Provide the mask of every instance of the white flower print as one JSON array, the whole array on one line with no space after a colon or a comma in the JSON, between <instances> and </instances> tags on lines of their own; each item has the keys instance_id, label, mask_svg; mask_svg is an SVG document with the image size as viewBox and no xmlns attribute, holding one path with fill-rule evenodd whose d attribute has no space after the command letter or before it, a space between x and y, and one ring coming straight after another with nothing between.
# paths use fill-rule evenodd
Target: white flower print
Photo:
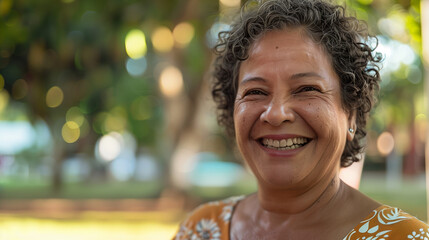
<instances>
[{"instance_id":1,"label":"white flower print","mask_svg":"<svg viewBox=\"0 0 429 240\"><path fill-rule=\"evenodd\" d=\"M426 233L423 228L420 228L421 235L425 238L422 239L427 240L429 240L429 228L427 228Z\"/></svg>"},{"instance_id":2,"label":"white flower print","mask_svg":"<svg viewBox=\"0 0 429 240\"><path fill-rule=\"evenodd\" d=\"M351 231L343 240L388 240L392 238L398 239L419 240L429 240L429 230L428 225L422 222L410 215L397 208L393 208L385 205L383 208L374 210L372 215L365 220L361 221L360 225ZM408 232L403 232L406 228Z\"/></svg>"},{"instance_id":3,"label":"white flower print","mask_svg":"<svg viewBox=\"0 0 429 240\"><path fill-rule=\"evenodd\" d=\"M369 228L370 226L369 227L369 222L366 222L366 223L362 225L359 229L359 232L362 233L374 233L378 231L379 227L380 226L376 225L373 227Z\"/></svg>"},{"instance_id":4,"label":"white flower print","mask_svg":"<svg viewBox=\"0 0 429 240\"><path fill-rule=\"evenodd\" d=\"M389 236L387 233L391 232L391 230L387 230L376 233L376 235L368 234L368 233L364 236L363 237L355 238L352 236L356 233L358 233L354 230L350 232L343 240L349 240L353 239L360 240L387 240Z\"/></svg>"},{"instance_id":5,"label":"white flower print","mask_svg":"<svg viewBox=\"0 0 429 240\"><path fill-rule=\"evenodd\" d=\"M193 233L194 232L190 229L184 226L181 226L175 238L175 240L190 239L190 238Z\"/></svg>"},{"instance_id":6,"label":"white flower print","mask_svg":"<svg viewBox=\"0 0 429 240\"><path fill-rule=\"evenodd\" d=\"M409 234L408 234L407 238L413 240L429 240L429 227L426 232L423 228L420 228L419 231L414 231Z\"/></svg>"},{"instance_id":7,"label":"white flower print","mask_svg":"<svg viewBox=\"0 0 429 240\"><path fill-rule=\"evenodd\" d=\"M196 228L196 233L192 236L192 240L220 240L220 236L221 236L220 230L216 222L211 219L202 219L197 223Z\"/></svg>"},{"instance_id":8,"label":"white flower print","mask_svg":"<svg viewBox=\"0 0 429 240\"><path fill-rule=\"evenodd\" d=\"M233 208L235 206L229 205L225 206L224 206L222 211L221 218L222 218L224 222L229 222L232 216Z\"/></svg>"},{"instance_id":9,"label":"white flower print","mask_svg":"<svg viewBox=\"0 0 429 240\"><path fill-rule=\"evenodd\" d=\"M381 210L378 214L378 220L381 224L388 225L394 224L410 218L410 217L405 216L401 213L403 212L397 208L391 208L387 209L388 208Z\"/></svg>"},{"instance_id":10,"label":"white flower print","mask_svg":"<svg viewBox=\"0 0 429 240\"><path fill-rule=\"evenodd\" d=\"M417 240L419 237L420 239L420 234L415 232L414 230L412 233L408 235L408 239Z\"/></svg>"},{"instance_id":11,"label":"white flower print","mask_svg":"<svg viewBox=\"0 0 429 240\"><path fill-rule=\"evenodd\" d=\"M372 215L368 218L362 221L359 229L355 229L348 234L344 239L345 240L353 239L360 240L384 240L388 239L391 234L392 230L384 228L388 225L392 225L411 218L411 217L404 214L400 209L396 208L388 207L378 211L374 210ZM429 240L429 239L420 238L424 232L422 228L423 233L414 232L407 236L410 239L418 239ZM356 234L360 234L362 236L358 238L354 238L351 236Z\"/></svg>"}]
</instances>

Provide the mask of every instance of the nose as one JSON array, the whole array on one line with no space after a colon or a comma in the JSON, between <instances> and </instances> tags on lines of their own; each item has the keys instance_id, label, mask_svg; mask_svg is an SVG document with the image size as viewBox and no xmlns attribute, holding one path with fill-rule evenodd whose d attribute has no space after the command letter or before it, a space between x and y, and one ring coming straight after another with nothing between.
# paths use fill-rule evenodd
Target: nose
<instances>
[{"instance_id":1,"label":"nose","mask_svg":"<svg viewBox=\"0 0 429 240\"><path fill-rule=\"evenodd\" d=\"M282 123L287 122L291 122L295 121L295 114L293 110L292 110L287 102L288 101L283 101L279 99L273 99L267 107L265 111L260 115L260 119L264 122L265 122L273 126L280 126Z\"/></svg>"}]
</instances>

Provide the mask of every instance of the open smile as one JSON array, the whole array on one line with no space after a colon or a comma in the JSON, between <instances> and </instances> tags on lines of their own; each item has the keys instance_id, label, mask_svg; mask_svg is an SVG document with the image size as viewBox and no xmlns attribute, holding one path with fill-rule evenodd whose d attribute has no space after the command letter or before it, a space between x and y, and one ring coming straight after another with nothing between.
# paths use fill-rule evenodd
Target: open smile
<instances>
[{"instance_id":1,"label":"open smile","mask_svg":"<svg viewBox=\"0 0 429 240\"><path fill-rule=\"evenodd\" d=\"M277 139L263 138L259 139L260 145L261 143L264 147L276 150L291 150L299 148L305 146L309 141L310 143L311 139L303 137L295 137L291 138L281 139Z\"/></svg>"}]
</instances>

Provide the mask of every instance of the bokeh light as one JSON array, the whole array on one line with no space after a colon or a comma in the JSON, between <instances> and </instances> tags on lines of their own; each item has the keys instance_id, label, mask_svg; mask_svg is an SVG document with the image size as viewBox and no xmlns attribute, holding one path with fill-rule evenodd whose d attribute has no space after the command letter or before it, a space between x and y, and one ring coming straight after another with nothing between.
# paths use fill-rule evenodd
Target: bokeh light
<instances>
[{"instance_id":1,"label":"bokeh light","mask_svg":"<svg viewBox=\"0 0 429 240\"><path fill-rule=\"evenodd\" d=\"M423 76L421 70L412 64L417 60L418 56L412 48L408 45L395 40L389 38L385 36L377 36L379 43L376 49L383 57L382 67L380 71L382 80L383 79L380 86L384 87L388 86L391 82L391 74L395 74L395 77L402 79L407 80L414 84L421 82ZM373 46L376 43L369 43Z\"/></svg>"},{"instance_id":2,"label":"bokeh light","mask_svg":"<svg viewBox=\"0 0 429 240\"><path fill-rule=\"evenodd\" d=\"M241 0L220 0L220 3L225 6L230 7L239 7L240 5Z\"/></svg>"},{"instance_id":3,"label":"bokeh light","mask_svg":"<svg viewBox=\"0 0 429 240\"><path fill-rule=\"evenodd\" d=\"M213 48L216 44L218 41L218 34L223 31L227 31L231 29L231 26L227 24L220 22L215 22L207 32L206 35L206 41L209 48Z\"/></svg>"},{"instance_id":4,"label":"bokeh light","mask_svg":"<svg viewBox=\"0 0 429 240\"><path fill-rule=\"evenodd\" d=\"M68 121L63 125L62 132L62 136L65 142L69 143L73 143L77 141L79 139L80 135L80 130L79 126L76 122L72 121Z\"/></svg>"},{"instance_id":5,"label":"bokeh light","mask_svg":"<svg viewBox=\"0 0 429 240\"><path fill-rule=\"evenodd\" d=\"M126 64L126 68L128 73L133 76L140 76L146 71L147 67L147 62L145 57L140 57L142 58L135 59L131 58L127 60Z\"/></svg>"},{"instance_id":6,"label":"bokeh light","mask_svg":"<svg viewBox=\"0 0 429 240\"><path fill-rule=\"evenodd\" d=\"M418 128L417 135L420 141L424 142L426 140L426 136L428 129L427 121L427 117L425 114L421 113L422 114L417 114L415 118L415 125L417 130Z\"/></svg>"},{"instance_id":7,"label":"bokeh light","mask_svg":"<svg viewBox=\"0 0 429 240\"><path fill-rule=\"evenodd\" d=\"M378 20L378 27L382 33L383 33L396 39L400 39L404 37L402 36L407 36L405 22L403 18L399 15L394 15L388 18L382 18Z\"/></svg>"},{"instance_id":8,"label":"bokeh light","mask_svg":"<svg viewBox=\"0 0 429 240\"><path fill-rule=\"evenodd\" d=\"M66 121L71 121L77 123L80 128L83 124L85 120L85 118L82 112L79 107L73 107L69 109L66 114Z\"/></svg>"},{"instance_id":9,"label":"bokeh light","mask_svg":"<svg viewBox=\"0 0 429 240\"><path fill-rule=\"evenodd\" d=\"M121 151L122 137L119 133L113 132L110 133L101 137L98 144L98 153L101 158L106 161L111 161L118 157Z\"/></svg>"},{"instance_id":10,"label":"bokeh light","mask_svg":"<svg viewBox=\"0 0 429 240\"><path fill-rule=\"evenodd\" d=\"M5 84L4 78L0 73L0 91L3 89Z\"/></svg>"},{"instance_id":11,"label":"bokeh light","mask_svg":"<svg viewBox=\"0 0 429 240\"><path fill-rule=\"evenodd\" d=\"M407 80L414 84L416 84L420 83L423 79L423 74L419 67L418 67L414 65L409 65L405 70L405 75Z\"/></svg>"},{"instance_id":12,"label":"bokeh light","mask_svg":"<svg viewBox=\"0 0 429 240\"><path fill-rule=\"evenodd\" d=\"M429 14L427 14L429 11L429 1L421 1L421 7L422 11L421 18L420 20L422 24L421 26L422 42L425 44L422 44L422 51L423 61L427 64L425 65L429 65L429 44L427 44L429 41Z\"/></svg>"},{"instance_id":13,"label":"bokeh light","mask_svg":"<svg viewBox=\"0 0 429 240\"><path fill-rule=\"evenodd\" d=\"M10 11L11 8L13 3L13 0L4 0L0 1L0 16L3 16Z\"/></svg>"},{"instance_id":14,"label":"bokeh light","mask_svg":"<svg viewBox=\"0 0 429 240\"><path fill-rule=\"evenodd\" d=\"M52 86L48 91L46 95L46 103L48 107L54 108L59 106L63 102L64 96L62 89L57 86Z\"/></svg>"},{"instance_id":15,"label":"bokeh light","mask_svg":"<svg viewBox=\"0 0 429 240\"><path fill-rule=\"evenodd\" d=\"M165 96L170 97L174 97L178 95L182 90L183 86L183 77L181 71L177 68L173 66L169 66L164 69L161 73L160 78L160 87L161 91Z\"/></svg>"},{"instance_id":16,"label":"bokeh light","mask_svg":"<svg viewBox=\"0 0 429 240\"><path fill-rule=\"evenodd\" d=\"M109 114L105 120L104 128L105 132L114 131L120 131L124 129L125 129L126 123L126 119L121 116L117 116L110 114Z\"/></svg>"},{"instance_id":17,"label":"bokeh light","mask_svg":"<svg viewBox=\"0 0 429 240\"><path fill-rule=\"evenodd\" d=\"M104 120L103 131L105 133L116 131L116 132L120 132L125 130L127 125L127 114L125 108L119 106L114 108L106 115L106 116Z\"/></svg>"},{"instance_id":18,"label":"bokeh light","mask_svg":"<svg viewBox=\"0 0 429 240\"><path fill-rule=\"evenodd\" d=\"M378 137L377 142L377 148L380 153L384 156L386 156L391 153L394 147L394 139L392 134L388 132L384 132Z\"/></svg>"},{"instance_id":19,"label":"bokeh light","mask_svg":"<svg viewBox=\"0 0 429 240\"><path fill-rule=\"evenodd\" d=\"M138 59L142 57L146 54L147 50L147 46L145 37L144 33L140 30L136 29L132 29L134 30L129 31L125 39L125 48L127 53L130 58L134 59Z\"/></svg>"},{"instance_id":20,"label":"bokeh light","mask_svg":"<svg viewBox=\"0 0 429 240\"><path fill-rule=\"evenodd\" d=\"M409 135L409 128L405 126L399 126L395 128L395 136L394 141L395 139L394 145L395 153L402 155L407 153L407 152L410 148L410 144L411 144Z\"/></svg>"},{"instance_id":21,"label":"bokeh light","mask_svg":"<svg viewBox=\"0 0 429 240\"><path fill-rule=\"evenodd\" d=\"M26 121L0 121L0 155L5 156L18 154L24 150L33 147L40 146L39 144L46 140L41 132L37 132L30 122ZM4 171L0 176L4 176Z\"/></svg>"},{"instance_id":22,"label":"bokeh light","mask_svg":"<svg viewBox=\"0 0 429 240\"><path fill-rule=\"evenodd\" d=\"M369 5L373 3L373 0L358 0L358 2L365 5Z\"/></svg>"},{"instance_id":23,"label":"bokeh light","mask_svg":"<svg viewBox=\"0 0 429 240\"><path fill-rule=\"evenodd\" d=\"M166 27L159 27L153 32L152 37L152 43L155 49L160 52L167 52L171 51L174 45L174 40L172 32Z\"/></svg>"},{"instance_id":24,"label":"bokeh light","mask_svg":"<svg viewBox=\"0 0 429 240\"><path fill-rule=\"evenodd\" d=\"M221 161L217 155L213 153L207 152L201 152L196 154L191 158L196 158L194 161L195 163L191 172L187 175L192 185L206 187L226 187L231 186L239 180L244 173L243 167L236 163L228 162Z\"/></svg>"},{"instance_id":25,"label":"bokeh light","mask_svg":"<svg viewBox=\"0 0 429 240\"><path fill-rule=\"evenodd\" d=\"M8 92L4 90L0 91L0 113L2 113L6 108L9 102L9 97L10 99Z\"/></svg>"},{"instance_id":26,"label":"bokeh light","mask_svg":"<svg viewBox=\"0 0 429 240\"><path fill-rule=\"evenodd\" d=\"M12 87L12 97L17 100L23 99L26 96L28 92L28 86L27 82L23 79L19 79L15 81Z\"/></svg>"},{"instance_id":27,"label":"bokeh light","mask_svg":"<svg viewBox=\"0 0 429 240\"><path fill-rule=\"evenodd\" d=\"M173 35L177 45L180 47L186 47L191 41L194 36L195 31L193 26L190 23L184 22L177 24L176 26L173 30Z\"/></svg>"}]
</instances>

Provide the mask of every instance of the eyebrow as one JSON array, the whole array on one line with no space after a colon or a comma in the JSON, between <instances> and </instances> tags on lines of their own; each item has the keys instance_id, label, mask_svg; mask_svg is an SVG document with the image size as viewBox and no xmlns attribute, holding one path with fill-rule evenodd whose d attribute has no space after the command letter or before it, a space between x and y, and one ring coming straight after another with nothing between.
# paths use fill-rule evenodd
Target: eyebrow
<instances>
[{"instance_id":1,"label":"eyebrow","mask_svg":"<svg viewBox=\"0 0 429 240\"><path fill-rule=\"evenodd\" d=\"M295 80L302 78L307 78L311 77L322 78L322 76L314 72L302 72L304 73L299 73L293 74L290 78L290 79ZM259 77L250 77L242 80L241 83L242 84L249 82L265 82L267 81L263 78Z\"/></svg>"},{"instance_id":2,"label":"eyebrow","mask_svg":"<svg viewBox=\"0 0 429 240\"><path fill-rule=\"evenodd\" d=\"M265 82L267 81L263 78L259 77L248 77L250 78L246 78L241 81L242 84L250 82Z\"/></svg>"},{"instance_id":3,"label":"eyebrow","mask_svg":"<svg viewBox=\"0 0 429 240\"><path fill-rule=\"evenodd\" d=\"M322 78L323 77L318 74L314 72L302 72L304 73L300 73L294 74L292 75L291 78L292 79L307 78L312 77Z\"/></svg>"}]
</instances>

